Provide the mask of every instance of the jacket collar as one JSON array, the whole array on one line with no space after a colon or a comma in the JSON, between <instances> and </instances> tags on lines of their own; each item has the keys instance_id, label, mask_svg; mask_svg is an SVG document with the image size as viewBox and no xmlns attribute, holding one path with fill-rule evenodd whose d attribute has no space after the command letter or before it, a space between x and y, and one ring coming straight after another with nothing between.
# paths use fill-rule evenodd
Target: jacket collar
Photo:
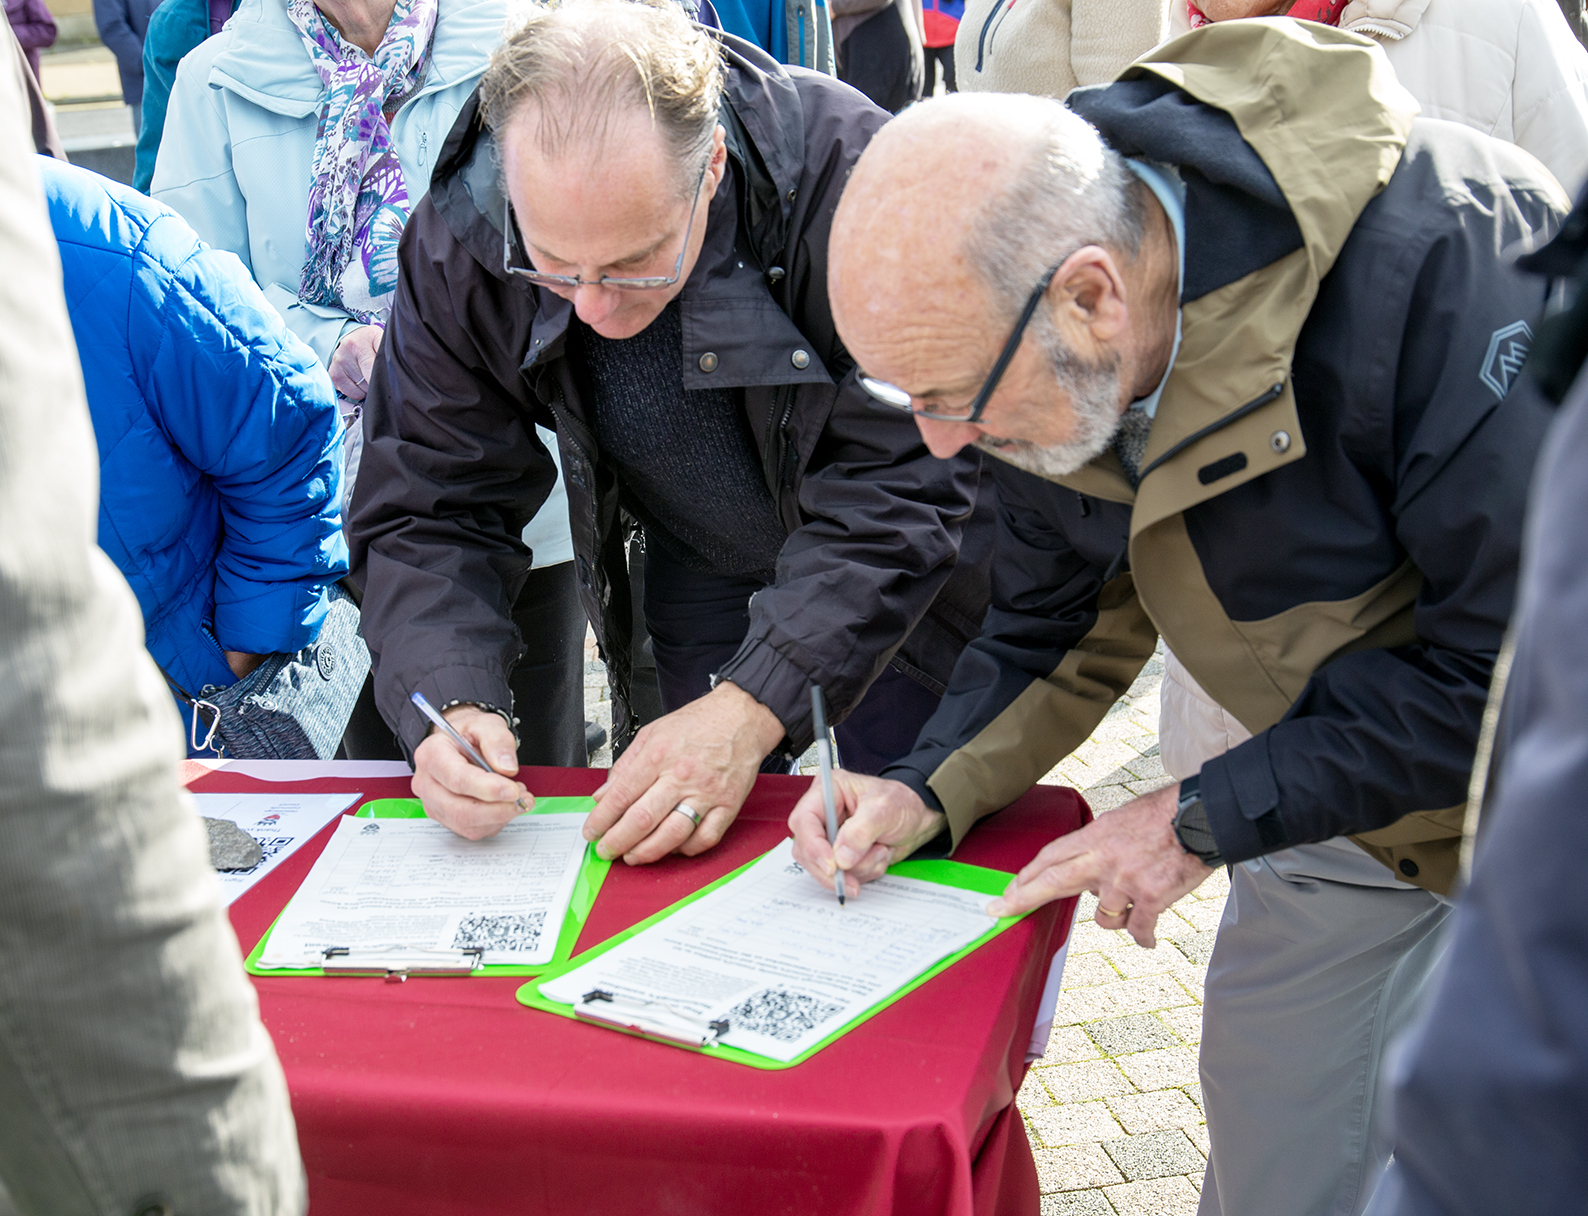
<instances>
[{"instance_id":1,"label":"jacket collar","mask_svg":"<svg viewBox=\"0 0 1588 1216\"><path fill-rule=\"evenodd\" d=\"M1338 27L1362 35L1396 42L1407 36L1417 25L1432 0L1352 0L1342 12Z\"/></svg>"},{"instance_id":2,"label":"jacket collar","mask_svg":"<svg viewBox=\"0 0 1588 1216\"><path fill-rule=\"evenodd\" d=\"M291 117L304 117L317 111L325 90L282 0L244 0L226 26L227 45L213 61L207 83L231 91L269 111ZM506 0L441 0L430 59L420 96L438 91L479 75L484 70L490 51L500 40L507 13Z\"/></svg>"},{"instance_id":3,"label":"jacket collar","mask_svg":"<svg viewBox=\"0 0 1588 1216\"><path fill-rule=\"evenodd\" d=\"M1184 307L1184 342L1168 382L1146 448L1140 487L1132 492L1111 452L1061 482L1084 493L1134 504L1132 534L1306 454L1289 378L1295 344L1325 276L1367 204L1387 183L1399 161L1418 106L1398 83L1383 53L1360 37L1307 22L1252 20L1213 24L1176 39L1132 64L1115 87L1126 92L1148 75L1172 85L1205 114L1209 132L1221 121L1233 122L1242 143L1260 159L1263 175L1231 171L1205 142L1183 138L1189 127L1170 125L1173 146L1154 146L1150 136L1140 154L1200 171L1211 180L1250 181L1244 189L1300 238L1256 268L1244 263ZM1187 259L1195 259L1199 240L1233 224L1254 248L1263 246L1265 233L1240 226L1241 207L1216 214L1233 196L1212 192L1200 222L1188 199Z\"/></svg>"}]
</instances>

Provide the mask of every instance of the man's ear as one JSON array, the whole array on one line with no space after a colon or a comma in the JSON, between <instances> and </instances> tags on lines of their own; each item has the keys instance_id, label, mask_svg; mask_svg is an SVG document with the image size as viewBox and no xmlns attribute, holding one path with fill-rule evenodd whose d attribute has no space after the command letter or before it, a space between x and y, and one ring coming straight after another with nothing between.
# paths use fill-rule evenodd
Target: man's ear
<instances>
[{"instance_id":1,"label":"man's ear","mask_svg":"<svg viewBox=\"0 0 1588 1216\"><path fill-rule=\"evenodd\" d=\"M1064 338L1079 348L1116 344L1128 328L1129 319L1124 280L1111 254L1101 247L1093 245L1081 248L1067 258L1056 274L1049 292L1054 321Z\"/></svg>"}]
</instances>

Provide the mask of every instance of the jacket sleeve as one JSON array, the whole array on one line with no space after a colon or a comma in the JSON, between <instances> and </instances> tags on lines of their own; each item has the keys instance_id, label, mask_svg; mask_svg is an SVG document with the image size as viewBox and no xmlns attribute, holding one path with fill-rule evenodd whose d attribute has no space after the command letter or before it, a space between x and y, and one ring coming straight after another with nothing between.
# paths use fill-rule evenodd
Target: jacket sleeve
<instances>
[{"instance_id":1,"label":"jacket sleeve","mask_svg":"<svg viewBox=\"0 0 1588 1216\"><path fill-rule=\"evenodd\" d=\"M1349 652L1318 669L1281 722L1201 767L1201 793L1222 856L1233 862L1291 845L1384 828L1412 810L1438 810L1463 803L1492 670L1512 608L1527 488L1549 415L1527 378L1516 375L1530 322L1536 325L1544 288L1494 255L1507 236L1496 221L1481 222L1471 209L1406 257L1407 287L1378 291L1389 318L1364 299L1352 367L1366 379L1353 389L1367 402L1383 402L1383 417L1364 431L1372 445L1393 451L1383 462L1396 541L1425 578L1413 611L1414 643ZM1503 377L1517 382L1503 401L1496 390Z\"/></svg>"},{"instance_id":2,"label":"jacket sleeve","mask_svg":"<svg viewBox=\"0 0 1588 1216\"><path fill-rule=\"evenodd\" d=\"M1014 801L1089 736L1114 702L1125 693L1154 650L1157 635L1138 600L1129 572L1107 578L1117 550L1105 544L1094 552L1080 552L1066 536L1096 534L1100 529L1077 529L1067 514L1081 510L1078 494L996 461L999 513L992 602L980 635L961 655L941 705L923 729L912 752L882 775L908 784L929 804L947 813L954 846L978 819ZM1084 509L1095 514L1118 514L1117 546L1124 546L1130 508L1094 500Z\"/></svg>"},{"instance_id":3,"label":"jacket sleeve","mask_svg":"<svg viewBox=\"0 0 1588 1216\"><path fill-rule=\"evenodd\" d=\"M169 253L163 258L144 257L129 329L141 389L164 430L189 462L209 476L219 496L224 532L215 564L215 638L224 649L260 654L297 651L316 637L327 606L330 585L347 572L340 511L341 459L338 416L327 376L308 350L288 333L257 288L230 254L203 248L168 215L149 225L143 248Z\"/></svg>"},{"instance_id":4,"label":"jacket sleeve","mask_svg":"<svg viewBox=\"0 0 1588 1216\"><path fill-rule=\"evenodd\" d=\"M875 405L860 387L852 369L843 379L799 490L802 523L789 536L778 556L776 582L752 598L749 631L738 653L717 675L735 683L773 711L784 725L791 751L802 752L815 736L810 709L810 684L819 680L837 721L852 709L932 603L956 565L963 526L976 504L980 464L975 453L943 462L929 454L911 417Z\"/></svg>"},{"instance_id":5,"label":"jacket sleeve","mask_svg":"<svg viewBox=\"0 0 1588 1216\"><path fill-rule=\"evenodd\" d=\"M429 728L408 698L417 689L438 707L460 700L505 708L513 704L507 677L522 648L510 611L531 562L520 535L553 488L558 470L532 427L534 403L514 353L528 349L528 307L510 294L519 288L491 278L453 238L427 196L414 210L399 247L401 269L394 307L366 401L364 449L354 494L350 532L355 579L363 588L363 632L374 659L376 703L410 755Z\"/></svg>"},{"instance_id":6,"label":"jacket sleeve","mask_svg":"<svg viewBox=\"0 0 1588 1216\"><path fill-rule=\"evenodd\" d=\"M1551 0L1535 0L1523 7L1517 35L1516 61L1512 89L1512 127L1516 144L1542 162L1573 197L1588 177L1588 51L1577 40L1559 7Z\"/></svg>"}]
</instances>

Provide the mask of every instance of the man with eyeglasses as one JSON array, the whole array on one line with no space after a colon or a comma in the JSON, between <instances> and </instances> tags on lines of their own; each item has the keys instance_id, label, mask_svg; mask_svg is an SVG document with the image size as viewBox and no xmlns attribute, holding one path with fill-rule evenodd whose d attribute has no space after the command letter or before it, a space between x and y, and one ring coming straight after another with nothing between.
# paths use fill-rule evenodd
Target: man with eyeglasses
<instances>
[{"instance_id":1,"label":"man with eyeglasses","mask_svg":"<svg viewBox=\"0 0 1588 1216\"><path fill-rule=\"evenodd\" d=\"M1452 123L1423 122L1377 47L1319 24L1281 19L1212 24L1148 53L1113 84L1055 100L976 94L927 101L885 127L857 164L834 220L831 269L835 321L880 407L912 410L928 446L946 458L972 445L999 458L993 606L911 754L876 777L839 772L835 783L845 822L831 850L813 793L791 815L797 858L829 887L840 867L850 891L917 848L952 848L977 820L1010 803L1087 738L1165 639L1195 705L1165 697L1160 729L1163 767L1171 778L1042 849L988 909L1002 916L1091 890L1098 924L1152 947L1160 915L1220 867L1230 866L1230 892L1203 989L1200 1095L1212 1148L1199 1200L1202 1216L1361 1212L1390 1150L1377 1084L1384 1045L1409 1018L1439 958L1484 697L1512 604L1527 483L1549 413L1517 377L1546 295L1501 254L1558 226L1567 201L1545 169L1508 145ZM941 232L943 215L962 216L962 228L917 257L920 232Z\"/></svg>"},{"instance_id":2,"label":"man with eyeglasses","mask_svg":"<svg viewBox=\"0 0 1588 1216\"><path fill-rule=\"evenodd\" d=\"M414 788L431 815L469 838L490 835L530 803L516 773L508 674L520 644L509 612L527 561L517 534L552 485L553 467L531 424L554 427L561 451L581 594L609 668L618 747L634 736L600 794L587 831L604 855L639 863L710 848L728 828L760 769L782 770L812 742L811 685L823 688L844 764L872 773L908 750L987 605L991 510L978 504L979 456L944 463L930 455L908 415L874 408L833 329L826 290L826 231L848 168L887 115L828 76L780 65L742 41L695 26L671 5L580 0L538 12L504 43L441 153L430 192L406 228L396 305L372 385L351 535L379 706L415 762ZM624 516L644 525L645 620L666 713L637 732L627 708L633 611L624 553ZM484 773L409 703L420 691L497 770Z\"/></svg>"}]
</instances>

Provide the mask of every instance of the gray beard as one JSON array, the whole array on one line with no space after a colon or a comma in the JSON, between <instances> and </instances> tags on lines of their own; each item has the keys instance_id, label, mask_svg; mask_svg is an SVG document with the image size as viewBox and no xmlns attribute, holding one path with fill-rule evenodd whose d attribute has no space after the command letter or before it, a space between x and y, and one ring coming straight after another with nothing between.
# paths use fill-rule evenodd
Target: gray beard
<instances>
[{"instance_id":1,"label":"gray beard","mask_svg":"<svg viewBox=\"0 0 1588 1216\"><path fill-rule=\"evenodd\" d=\"M977 447L1017 467L1049 479L1074 473L1108 449L1121 421L1119 359L1092 364L1084 363L1064 346L1049 325L1039 336L1049 358L1057 388L1068 397L1075 422L1075 436L1066 443L1045 447L1020 439L996 438L985 434L976 441Z\"/></svg>"}]
</instances>

